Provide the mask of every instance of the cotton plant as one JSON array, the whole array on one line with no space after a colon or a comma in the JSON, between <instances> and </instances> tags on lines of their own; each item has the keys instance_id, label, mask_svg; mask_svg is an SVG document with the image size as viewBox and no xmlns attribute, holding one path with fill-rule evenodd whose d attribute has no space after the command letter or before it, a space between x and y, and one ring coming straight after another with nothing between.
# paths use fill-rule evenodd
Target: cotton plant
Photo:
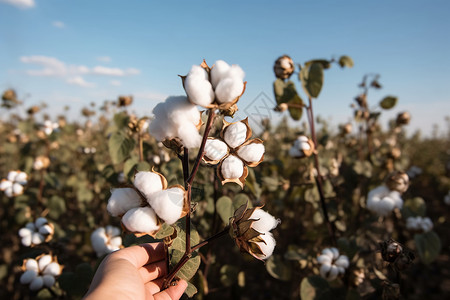
<instances>
[{"instance_id":1,"label":"cotton plant","mask_svg":"<svg viewBox=\"0 0 450 300\"><path fill-rule=\"evenodd\" d=\"M321 255L317 257L317 261L320 265L320 275L324 278L330 281L334 280L339 276L345 274L346 270L349 265L349 261L348 257L344 255L340 255L339 250L334 247L326 248L322 251Z\"/></svg>"},{"instance_id":2,"label":"cotton plant","mask_svg":"<svg viewBox=\"0 0 450 300\"><path fill-rule=\"evenodd\" d=\"M302 135L300 135L294 142L292 146L289 151L289 155L294 158L299 158L308 157L312 155L315 149L313 141L306 136Z\"/></svg>"},{"instance_id":3,"label":"cotton plant","mask_svg":"<svg viewBox=\"0 0 450 300\"><path fill-rule=\"evenodd\" d=\"M18 170L16 171L14 170L9 172L6 179L2 179L0 183L0 190L4 192L6 196L11 198L12 197L18 196L23 194L24 189L24 185L26 185L28 176L26 173Z\"/></svg>"},{"instance_id":4,"label":"cotton plant","mask_svg":"<svg viewBox=\"0 0 450 300\"><path fill-rule=\"evenodd\" d=\"M217 173L223 185L228 182L234 182L238 184L243 188L245 180L248 175L248 167L255 167L264 160L264 156L265 148L261 139L250 139L252 132L247 119L244 120L232 123L224 122L222 130L220 134L220 139L210 137L206 142L205 147L205 154L203 159L207 164L214 165L218 164Z\"/></svg>"},{"instance_id":5,"label":"cotton plant","mask_svg":"<svg viewBox=\"0 0 450 300\"><path fill-rule=\"evenodd\" d=\"M433 228L433 223L430 218L426 217L417 216L415 217L408 217L406 221L406 227L408 230L417 231L428 232L432 230Z\"/></svg>"},{"instance_id":6,"label":"cotton plant","mask_svg":"<svg viewBox=\"0 0 450 300\"><path fill-rule=\"evenodd\" d=\"M18 233L21 239L21 244L27 247L35 246L51 240L53 236L54 232L54 225L47 220L47 219L43 217L38 217L34 222L30 222L25 225L25 227L21 228Z\"/></svg>"},{"instance_id":7,"label":"cotton plant","mask_svg":"<svg viewBox=\"0 0 450 300\"><path fill-rule=\"evenodd\" d=\"M122 247L122 239L120 235L121 231L118 227L107 225L107 226L98 228L92 232L90 237L92 246L98 257L105 255L118 250Z\"/></svg>"},{"instance_id":8,"label":"cotton plant","mask_svg":"<svg viewBox=\"0 0 450 300\"><path fill-rule=\"evenodd\" d=\"M23 273L20 278L20 283L28 286L31 291L36 292L40 290L45 287L50 288L55 284L56 278L61 274L62 268L55 257L49 254L43 254L35 259L31 258L24 260L22 267Z\"/></svg>"},{"instance_id":9,"label":"cotton plant","mask_svg":"<svg viewBox=\"0 0 450 300\"><path fill-rule=\"evenodd\" d=\"M46 135L51 135L53 132L58 130L59 126L59 124L50 120L45 120L43 124L42 129Z\"/></svg>"}]
</instances>

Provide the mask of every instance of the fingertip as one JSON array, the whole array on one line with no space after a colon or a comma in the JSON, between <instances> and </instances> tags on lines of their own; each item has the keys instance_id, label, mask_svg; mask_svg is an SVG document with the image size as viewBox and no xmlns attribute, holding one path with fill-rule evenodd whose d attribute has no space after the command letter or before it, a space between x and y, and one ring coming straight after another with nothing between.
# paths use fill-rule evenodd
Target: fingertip
<instances>
[{"instance_id":1,"label":"fingertip","mask_svg":"<svg viewBox=\"0 0 450 300\"><path fill-rule=\"evenodd\" d=\"M154 295L155 299L171 299L173 300L180 299L186 289L188 285L187 281L181 279L177 281L175 285L172 285L168 288Z\"/></svg>"}]
</instances>

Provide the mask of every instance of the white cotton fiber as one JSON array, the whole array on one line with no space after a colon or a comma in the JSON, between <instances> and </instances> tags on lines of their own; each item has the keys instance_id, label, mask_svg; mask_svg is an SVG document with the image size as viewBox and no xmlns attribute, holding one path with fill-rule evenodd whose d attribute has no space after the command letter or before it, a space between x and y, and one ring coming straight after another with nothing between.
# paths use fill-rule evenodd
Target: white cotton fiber
<instances>
[{"instance_id":1,"label":"white cotton fiber","mask_svg":"<svg viewBox=\"0 0 450 300\"><path fill-rule=\"evenodd\" d=\"M211 80L213 88L216 88L217 84L226 76L230 68L230 67L226 62L222 60L217 60L219 61L216 61L212 68L210 73L211 77Z\"/></svg>"},{"instance_id":2,"label":"white cotton fiber","mask_svg":"<svg viewBox=\"0 0 450 300\"><path fill-rule=\"evenodd\" d=\"M25 264L25 269L28 270L34 270L36 272L40 271L39 270L38 262L34 259L28 259Z\"/></svg>"},{"instance_id":3,"label":"white cotton fiber","mask_svg":"<svg viewBox=\"0 0 450 300\"><path fill-rule=\"evenodd\" d=\"M53 229L50 225L46 224L42 226L39 229L39 233L45 236L46 235L48 235L53 234L54 230Z\"/></svg>"},{"instance_id":4,"label":"white cotton fiber","mask_svg":"<svg viewBox=\"0 0 450 300\"><path fill-rule=\"evenodd\" d=\"M261 233L265 233L270 231L276 227L279 223L280 221L274 218L273 216L266 212L261 209L258 208L254 210L254 211L250 217L250 219L257 220L252 223L251 227L257 231Z\"/></svg>"},{"instance_id":5,"label":"white cotton fiber","mask_svg":"<svg viewBox=\"0 0 450 300\"><path fill-rule=\"evenodd\" d=\"M257 242L258 246L262 249L263 255L257 255L260 259L265 259L269 258L272 254L274 250L276 243L275 239L271 233L267 232L268 233L262 234L258 237L263 238L264 242Z\"/></svg>"},{"instance_id":6,"label":"white cotton fiber","mask_svg":"<svg viewBox=\"0 0 450 300\"><path fill-rule=\"evenodd\" d=\"M138 208L133 208L128 211L122 218L122 223L129 231L142 233L151 232L159 229L159 226L157 224L157 220L156 215L153 209L149 207L140 207Z\"/></svg>"},{"instance_id":7,"label":"white cotton fiber","mask_svg":"<svg viewBox=\"0 0 450 300\"><path fill-rule=\"evenodd\" d=\"M40 290L43 286L44 283L43 278L42 276L38 276L32 280L29 286L30 290L32 291L36 291Z\"/></svg>"},{"instance_id":8,"label":"white cotton fiber","mask_svg":"<svg viewBox=\"0 0 450 300\"><path fill-rule=\"evenodd\" d=\"M32 240L32 244L37 245L41 244L45 239L43 235L38 232L34 232L32 235L31 242Z\"/></svg>"},{"instance_id":9,"label":"white cotton fiber","mask_svg":"<svg viewBox=\"0 0 450 300\"><path fill-rule=\"evenodd\" d=\"M32 234L22 237L21 242L23 243L21 244L27 247L31 246L32 240Z\"/></svg>"},{"instance_id":10,"label":"white cotton fiber","mask_svg":"<svg viewBox=\"0 0 450 300\"><path fill-rule=\"evenodd\" d=\"M244 84L242 80L233 78L225 78L219 82L215 90L215 94L216 96L217 102L221 104L223 103L227 103L231 102L239 96L240 96L244 88Z\"/></svg>"},{"instance_id":11,"label":"white cotton fiber","mask_svg":"<svg viewBox=\"0 0 450 300\"><path fill-rule=\"evenodd\" d=\"M317 257L317 261L321 264L326 264L330 265L332 262L332 256L325 254L323 254Z\"/></svg>"},{"instance_id":12,"label":"white cotton fiber","mask_svg":"<svg viewBox=\"0 0 450 300\"><path fill-rule=\"evenodd\" d=\"M27 174L24 172L19 171L15 177L14 181L22 185L25 185L27 182Z\"/></svg>"},{"instance_id":13,"label":"white cotton fiber","mask_svg":"<svg viewBox=\"0 0 450 300\"><path fill-rule=\"evenodd\" d=\"M229 155L222 163L221 168L221 173L224 179L236 179L240 178L243 174L244 167L243 163L240 159L233 155Z\"/></svg>"},{"instance_id":14,"label":"white cotton fiber","mask_svg":"<svg viewBox=\"0 0 450 300\"><path fill-rule=\"evenodd\" d=\"M53 286L55 282L55 278L53 276L49 275L44 275L43 277L43 281L45 286L50 288L51 287Z\"/></svg>"},{"instance_id":15,"label":"white cotton fiber","mask_svg":"<svg viewBox=\"0 0 450 300\"><path fill-rule=\"evenodd\" d=\"M21 228L18 233L20 237L22 237L31 236L34 231L30 229L25 227L26 228Z\"/></svg>"},{"instance_id":16,"label":"white cotton fiber","mask_svg":"<svg viewBox=\"0 0 450 300\"><path fill-rule=\"evenodd\" d=\"M27 270L21 275L20 279L20 283L23 284L28 284L32 282L37 276L37 272L33 270Z\"/></svg>"},{"instance_id":17,"label":"white cotton fiber","mask_svg":"<svg viewBox=\"0 0 450 300\"><path fill-rule=\"evenodd\" d=\"M214 100L215 95L211 84L208 79L208 75L205 69L197 65L193 65L184 82L184 87L187 95L191 103L202 106L207 106L211 104Z\"/></svg>"},{"instance_id":18,"label":"white cotton fiber","mask_svg":"<svg viewBox=\"0 0 450 300\"><path fill-rule=\"evenodd\" d=\"M107 211L113 216L118 216L123 214L130 209L134 208L139 206L141 202L141 198L134 189L130 188L118 188L112 190L111 195L108 201L107 207Z\"/></svg>"},{"instance_id":19,"label":"white cotton fiber","mask_svg":"<svg viewBox=\"0 0 450 300\"><path fill-rule=\"evenodd\" d=\"M237 123L233 123L226 127L224 134L224 139L227 144L232 148L235 148L239 146L244 143L247 137L247 126L242 122L235 122Z\"/></svg>"},{"instance_id":20,"label":"white cotton fiber","mask_svg":"<svg viewBox=\"0 0 450 300\"><path fill-rule=\"evenodd\" d=\"M265 148L263 144L257 143L251 143L249 144L244 146L240 148L237 152L238 156L247 162L259 162L261 159L265 151Z\"/></svg>"},{"instance_id":21,"label":"white cotton fiber","mask_svg":"<svg viewBox=\"0 0 450 300\"><path fill-rule=\"evenodd\" d=\"M38 228L48 223L47 219L43 217L40 217L36 219L35 224L36 228Z\"/></svg>"},{"instance_id":22,"label":"white cotton fiber","mask_svg":"<svg viewBox=\"0 0 450 300\"><path fill-rule=\"evenodd\" d=\"M106 244L108 239L105 233L105 229L104 227L100 227L93 231L90 238L92 247L97 254L98 258L99 257L106 253Z\"/></svg>"},{"instance_id":23,"label":"white cotton fiber","mask_svg":"<svg viewBox=\"0 0 450 300\"><path fill-rule=\"evenodd\" d=\"M211 160L216 161L217 161L223 158L228 152L228 146L223 142L219 140L215 139L207 139L205 146L205 156Z\"/></svg>"},{"instance_id":24,"label":"white cotton fiber","mask_svg":"<svg viewBox=\"0 0 450 300\"><path fill-rule=\"evenodd\" d=\"M153 193L157 192L162 190L163 188L161 177L161 176L156 173L149 171L141 171L136 174L136 175L134 179L134 184L136 188L138 188L141 193L148 199L150 198Z\"/></svg>"},{"instance_id":25,"label":"white cotton fiber","mask_svg":"<svg viewBox=\"0 0 450 300\"><path fill-rule=\"evenodd\" d=\"M44 270L47 265L51 263L52 259L51 255L45 255L41 257L38 261L39 268L40 270Z\"/></svg>"},{"instance_id":26,"label":"white cotton fiber","mask_svg":"<svg viewBox=\"0 0 450 300\"><path fill-rule=\"evenodd\" d=\"M51 262L51 263L47 265L43 272L44 275L48 275L57 276L61 274L61 266L56 262Z\"/></svg>"},{"instance_id":27,"label":"white cotton fiber","mask_svg":"<svg viewBox=\"0 0 450 300\"><path fill-rule=\"evenodd\" d=\"M349 260L347 256L343 255L341 255L335 262L335 264L336 266L344 268L344 269L348 267L349 265Z\"/></svg>"},{"instance_id":28,"label":"white cotton fiber","mask_svg":"<svg viewBox=\"0 0 450 300\"><path fill-rule=\"evenodd\" d=\"M372 190L368 193L367 202L367 208L373 212L374 212L380 216L387 216L395 208L401 208L403 204L403 201L399 192L395 191L390 191L386 186L382 185Z\"/></svg>"},{"instance_id":29,"label":"white cotton fiber","mask_svg":"<svg viewBox=\"0 0 450 300\"><path fill-rule=\"evenodd\" d=\"M182 211L184 203L184 198L185 192L182 188L174 187L159 192L152 195L152 197L148 200L149 204L154 210L157 215L165 222L170 225L176 222L180 218Z\"/></svg>"}]
</instances>

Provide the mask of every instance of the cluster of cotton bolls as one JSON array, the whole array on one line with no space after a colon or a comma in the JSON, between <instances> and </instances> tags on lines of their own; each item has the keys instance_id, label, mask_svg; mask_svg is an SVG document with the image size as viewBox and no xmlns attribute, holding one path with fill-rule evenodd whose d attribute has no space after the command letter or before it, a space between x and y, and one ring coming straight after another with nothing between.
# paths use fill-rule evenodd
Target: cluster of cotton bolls
<instances>
[{"instance_id":1,"label":"cluster of cotton bolls","mask_svg":"<svg viewBox=\"0 0 450 300\"><path fill-rule=\"evenodd\" d=\"M39 217L34 222L30 222L25 225L25 227L20 229L18 233L21 238L22 245L28 247L34 245L38 245L44 242L48 241L52 238L54 231L54 227L52 223L49 223L47 219L43 217Z\"/></svg>"},{"instance_id":2,"label":"cluster of cotton bolls","mask_svg":"<svg viewBox=\"0 0 450 300\"><path fill-rule=\"evenodd\" d=\"M95 230L91 233L91 242L92 246L98 257L105 255L120 249L122 243L122 239L120 236L120 229L110 225L105 226L107 227L100 227Z\"/></svg>"},{"instance_id":3,"label":"cluster of cotton bolls","mask_svg":"<svg viewBox=\"0 0 450 300\"><path fill-rule=\"evenodd\" d=\"M200 147L202 137L198 131L202 124L201 119L201 115L196 106L189 102L186 96L178 96L176 97L169 97L164 102L157 104L153 110L153 113L155 117L149 125L149 133L155 137L159 141L169 140L171 139L178 138L185 147L190 148Z\"/></svg>"},{"instance_id":4,"label":"cluster of cotton bolls","mask_svg":"<svg viewBox=\"0 0 450 300\"><path fill-rule=\"evenodd\" d=\"M386 216L390 213L396 208L401 209L403 205L403 201L401 197L401 193L394 190L390 190L386 185L382 185L375 188L368 193L366 207L371 211L382 217Z\"/></svg>"},{"instance_id":5,"label":"cluster of cotton bolls","mask_svg":"<svg viewBox=\"0 0 450 300\"><path fill-rule=\"evenodd\" d=\"M321 266L320 269L320 275L324 278L331 281L335 279L340 275L344 274L349 265L349 261L348 257L344 255L340 255L338 248L330 247L332 248L325 248L320 256L318 256L317 260Z\"/></svg>"},{"instance_id":6,"label":"cluster of cotton bolls","mask_svg":"<svg viewBox=\"0 0 450 300\"><path fill-rule=\"evenodd\" d=\"M433 224L430 218L417 216L418 217L408 217L406 221L406 228L410 230L427 232L433 229Z\"/></svg>"},{"instance_id":7,"label":"cluster of cotton bolls","mask_svg":"<svg viewBox=\"0 0 450 300\"><path fill-rule=\"evenodd\" d=\"M44 131L46 135L48 135L53 134L51 133L59 128L59 124L57 123L55 123L50 120L45 120L43 126L43 131Z\"/></svg>"},{"instance_id":8,"label":"cluster of cotton bolls","mask_svg":"<svg viewBox=\"0 0 450 300\"><path fill-rule=\"evenodd\" d=\"M29 285L29 289L32 291L38 291L44 287L51 288L54 284L56 280L55 278L61 274L62 268L59 264L55 258L48 254L35 258L37 259L26 259L23 264L22 268L24 272L20 277L20 281L22 284Z\"/></svg>"},{"instance_id":9,"label":"cluster of cotton bolls","mask_svg":"<svg viewBox=\"0 0 450 300\"><path fill-rule=\"evenodd\" d=\"M123 225L131 232L138 233L147 233L151 234L157 232L160 227L160 219L169 225L175 223L182 215L184 211L185 190L180 186L167 187L167 180L159 173L147 171L142 171L137 173L134 179L134 186L139 192L132 188L119 188L112 190L112 194L108 201L107 208L108 212L113 216L121 216Z\"/></svg>"},{"instance_id":10,"label":"cluster of cotton bolls","mask_svg":"<svg viewBox=\"0 0 450 300\"><path fill-rule=\"evenodd\" d=\"M1 183L0 184L0 190L4 192L7 197L13 197L21 195L23 192L24 188L23 186L27 184L27 175L25 172L19 171L10 171L8 174L6 179L2 179Z\"/></svg>"},{"instance_id":11,"label":"cluster of cotton bolls","mask_svg":"<svg viewBox=\"0 0 450 300\"><path fill-rule=\"evenodd\" d=\"M314 146L312 142L308 137L301 135L295 140L293 145L292 146L289 151L289 155L292 157L296 158L300 158L310 156L313 152L314 150Z\"/></svg>"},{"instance_id":12,"label":"cluster of cotton bolls","mask_svg":"<svg viewBox=\"0 0 450 300\"><path fill-rule=\"evenodd\" d=\"M250 227L260 233L259 237L262 241L255 242L260 249L262 253L255 253L256 256L261 259L265 259L269 258L272 254L274 250L276 243L272 233L270 231L274 229L280 223L280 219L275 219L273 216L266 212L258 208L253 211L249 219L256 220L252 222Z\"/></svg>"},{"instance_id":13,"label":"cluster of cotton bolls","mask_svg":"<svg viewBox=\"0 0 450 300\"><path fill-rule=\"evenodd\" d=\"M189 72L184 81L184 87L190 101L195 104L205 107L210 107L215 101L219 104L231 103L241 95L244 89L244 84L243 80L245 75L244 71L237 65L234 64L230 66L229 64L222 60L217 60L208 74L207 68L198 65L194 65Z\"/></svg>"}]
</instances>

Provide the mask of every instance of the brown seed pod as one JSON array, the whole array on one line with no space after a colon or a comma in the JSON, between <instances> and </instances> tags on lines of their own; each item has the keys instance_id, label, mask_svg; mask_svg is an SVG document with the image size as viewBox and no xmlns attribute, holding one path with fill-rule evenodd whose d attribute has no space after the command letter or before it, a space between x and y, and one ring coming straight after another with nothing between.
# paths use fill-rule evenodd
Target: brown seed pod
<instances>
[{"instance_id":1,"label":"brown seed pod","mask_svg":"<svg viewBox=\"0 0 450 300\"><path fill-rule=\"evenodd\" d=\"M280 57L275 61L273 69L276 77L285 80L283 79L288 79L294 72L294 63L292 59L288 55L284 55Z\"/></svg>"}]
</instances>

